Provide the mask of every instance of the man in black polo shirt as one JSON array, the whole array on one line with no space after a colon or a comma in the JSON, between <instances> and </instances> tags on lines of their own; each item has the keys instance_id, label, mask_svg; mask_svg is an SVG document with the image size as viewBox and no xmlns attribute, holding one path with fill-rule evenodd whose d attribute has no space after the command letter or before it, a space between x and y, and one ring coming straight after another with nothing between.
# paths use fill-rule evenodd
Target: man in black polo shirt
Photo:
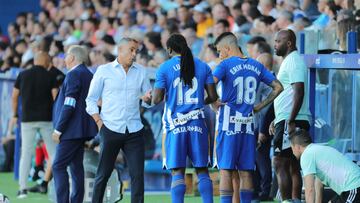
<instances>
[{"instance_id":1,"label":"man in black polo shirt","mask_svg":"<svg viewBox=\"0 0 360 203\"><path fill-rule=\"evenodd\" d=\"M17 77L13 91L13 101L12 101L14 116L16 118L18 117L17 110L19 96L21 96L21 105L22 109L21 122L21 137L22 141L20 163L19 184L20 186L18 194L18 198L25 198L27 195L26 185L31 166L31 158L34 152L34 145L36 134L40 133L46 145L50 162L54 155L55 149L55 143L51 137L53 131L52 118L52 112L53 102L57 92L56 83L54 79L48 71L47 69L50 63L50 58L48 54L44 52L37 52L34 58L34 65L33 67L22 72Z\"/></svg>"}]
</instances>

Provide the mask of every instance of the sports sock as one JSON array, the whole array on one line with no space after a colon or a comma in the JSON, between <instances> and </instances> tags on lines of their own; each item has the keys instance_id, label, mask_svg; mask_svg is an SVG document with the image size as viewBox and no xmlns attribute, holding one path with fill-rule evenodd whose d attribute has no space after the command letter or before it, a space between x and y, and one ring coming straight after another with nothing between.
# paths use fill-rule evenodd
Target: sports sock
<instances>
[{"instance_id":1,"label":"sports sock","mask_svg":"<svg viewBox=\"0 0 360 203\"><path fill-rule=\"evenodd\" d=\"M220 203L232 203L232 201L233 191L231 190L220 190Z\"/></svg>"},{"instance_id":2,"label":"sports sock","mask_svg":"<svg viewBox=\"0 0 360 203\"><path fill-rule=\"evenodd\" d=\"M252 197L253 195L253 191L251 190L240 190L240 202L243 203L251 203Z\"/></svg>"},{"instance_id":3,"label":"sports sock","mask_svg":"<svg viewBox=\"0 0 360 203\"><path fill-rule=\"evenodd\" d=\"M198 188L202 198L203 203L213 203L213 188L212 181L210 178L208 173L202 173L198 174Z\"/></svg>"},{"instance_id":4,"label":"sports sock","mask_svg":"<svg viewBox=\"0 0 360 203\"><path fill-rule=\"evenodd\" d=\"M180 174L176 174L178 175L173 175L172 178L171 189L171 193L172 203L183 203L184 201L184 196L186 189L186 187L184 179L184 175Z\"/></svg>"}]
</instances>

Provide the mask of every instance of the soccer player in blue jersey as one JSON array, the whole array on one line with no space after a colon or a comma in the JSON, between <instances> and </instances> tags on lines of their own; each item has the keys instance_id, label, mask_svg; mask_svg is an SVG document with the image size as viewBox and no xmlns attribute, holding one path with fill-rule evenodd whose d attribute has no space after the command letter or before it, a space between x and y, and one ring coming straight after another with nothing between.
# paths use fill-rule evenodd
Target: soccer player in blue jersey
<instances>
[{"instance_id":1,"label":"soccer player in blue jersey","mask_svg":"<svg viewBox=\"0 0 360 203\"><path fill-rule=\"evenodd\" d=\"M217 101L214 105L215 109L219 109L218 135L215 139L216 145L216 157L213 165L220 169L220 203L231 203L232 199L233 191L231 175L233 171L239 171L240 183L240 197L241 203L250 203L252 199L253 186L252 177L252 172L255 167L255 161L256 141L254 133L253 113L258 111L273 101L280 93L283 89L279 81L275 79L272 73L266 70L264 66L255 60L250 58L243 58L240 50L237 44L237 39L234 34L230 32L222 33L216 40L215 44L220 57L223 61L216 67L213 73L215 83L222 81L222 90L221 101ZM266 99L254 107L256 92L261 81L272 87L272 92Z\"/></svg>"},{"instance_id":2,"label":"soccer player in blue jersey","mask_svg":"<svg viewBox=\"0 0 360 203\"><path fill-rule=\"evenodd\" d=\"M166 46L171 58L162 64L156 74L156 78L152 103L157 104L165 99L165 108L163 118L166 132L163 144L165 154L163 162L164 168L171 169L172 173L171 195L173 203L179 203L184 202L184 196L186 188L184 180L184 176L187 156L191 159L198 176L198 186L203 202L209 203L213 203L213 191L212 182L209 176L207 168L210 161L209 154L209 139L207 129L204 118L204 105L215 101L218 97L216 93L213 78L210 67L205 63L194 57L183 36L179 34L173 34L167 41ZM207 95L206 99L204 93L206 89Z\"/></svg>"}]
</instances>

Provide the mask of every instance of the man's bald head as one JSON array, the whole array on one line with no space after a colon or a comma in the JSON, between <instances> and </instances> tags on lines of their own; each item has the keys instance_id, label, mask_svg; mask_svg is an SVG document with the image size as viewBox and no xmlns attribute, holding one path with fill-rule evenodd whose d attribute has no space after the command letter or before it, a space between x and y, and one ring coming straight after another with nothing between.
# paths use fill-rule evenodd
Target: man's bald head
<instances>
[{"instance_id":1,"label":"man's bald head","mask_svg":"<svg viewBox=\"0 0 360 203\"><path fill-rule=\"evenodd\" d=\"M257 58L257 62L258 61L262 64L270 71L272 71L273 63L273 58L271 54L269 53L262 53L264 54L260 54Z\"/></svg>"},{"instance_id":2,"label":"man's bald head","mask_svg":"<svg viewBox=\"0 0 360 203\"><path fill-rule=\"evenodd\" d=\"M43 66L41 67L48 68L50 65L50 57L48 53L41 51L40 51L36 53L34 57L34 65L39 66Z\"/></svg>"}]
</instances>

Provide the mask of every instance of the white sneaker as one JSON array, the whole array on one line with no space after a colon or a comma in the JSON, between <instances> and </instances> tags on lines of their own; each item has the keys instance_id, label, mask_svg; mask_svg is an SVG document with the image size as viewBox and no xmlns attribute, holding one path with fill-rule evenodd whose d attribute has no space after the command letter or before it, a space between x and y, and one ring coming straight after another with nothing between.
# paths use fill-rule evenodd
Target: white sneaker
<instances>
[{"instance_id":1,"label":"white sneaker","mask_svg":"<svg viewBox=\"0 0 360 203\"><path fill-rule=\"evenodd\" d=\"M19 190L17 194L17 198L19 199L23 199L27 197L27 190Z\"/></svg>"}]
</instances>

